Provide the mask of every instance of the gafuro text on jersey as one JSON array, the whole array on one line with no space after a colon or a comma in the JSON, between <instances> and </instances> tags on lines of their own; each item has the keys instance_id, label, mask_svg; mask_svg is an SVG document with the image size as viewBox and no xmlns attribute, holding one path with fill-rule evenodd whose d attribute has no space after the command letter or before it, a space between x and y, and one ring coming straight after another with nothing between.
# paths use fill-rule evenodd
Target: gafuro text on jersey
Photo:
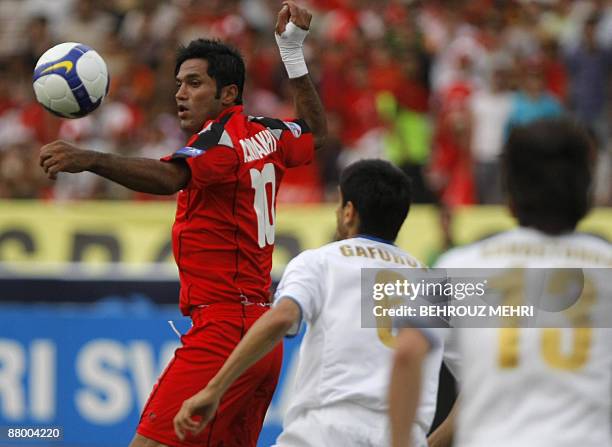
<instances>
[{"instance_id":1,"label":"gafuro text on jersey","mask_svg":"<svg viewBox=\"0 0 612 447\"><path fill-rule=\"evenodd\" d=\"M347 257L351 257L355 256L381 260L397 264L404 265L411 267L419 267L419 263L415 260L403 255L394 253L378 247L370 246L364 247L356 244L354 245L340 245L339 249L342 255Z\"/></svg>"}]
</instances>

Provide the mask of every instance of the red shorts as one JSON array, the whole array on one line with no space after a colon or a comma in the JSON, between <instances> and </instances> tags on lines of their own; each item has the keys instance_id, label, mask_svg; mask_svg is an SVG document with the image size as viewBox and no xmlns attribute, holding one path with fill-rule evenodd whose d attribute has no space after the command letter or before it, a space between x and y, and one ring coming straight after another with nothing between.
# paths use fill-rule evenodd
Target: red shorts
<instances>
[{"instance_id":1,"label":"red shorts","mask_svg":"<svg viewBox=\"0 0 612 447\"><path fill-rule=\"evenodd\" d=\"M274 393L282 364L282 343L236 380L223 397L216 416L197 437L189 436L181 443L175 435L172 421L184 401L203 388L216 373L245 333L268 308L259 305L215 304L208 307L197 309L192 313L193 327L181 338L182 346L175 351L175 355L158 380L143 410L137 431L140 435L170 446L217 447L255 447L267 409Z\"/></svg>"}]
</instances>

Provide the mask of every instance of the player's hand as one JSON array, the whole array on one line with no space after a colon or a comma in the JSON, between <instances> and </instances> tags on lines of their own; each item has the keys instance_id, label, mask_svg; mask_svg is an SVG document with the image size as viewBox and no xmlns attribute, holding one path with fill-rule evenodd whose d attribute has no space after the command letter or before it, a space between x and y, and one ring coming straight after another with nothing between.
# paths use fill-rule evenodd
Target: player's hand
<instances>
[{"instance_id":1,"label":"player's hand","mask_svg":"<svg viewBox=\"0 0 612 447\"><path fill-rule=\"evenodd\" d=\"M217 394L209 390L209 388L206 388L190 398L184 401L179 411L173 421L175 432L178 438L182 441L184 440L188 431L195 435L199 434L203 430L207 424L214 416L217 410L219 404L220 398ZM192 416L201 416L200 420L194 420Z\"/></svg>"},{"instance_id":2,"label":"player's hand","mask_svg":"<svg viewBox=\"0 0 612 447\"><path fill-rule=\"evenodd\" d=\"M277 17L277 21L275 29L276 33L280 35L284 32L287 24L290 21L303 30L309 30L312 17L312 14L304 8L298 7L293 1L289 0L283 2L281 9Z\"/></svg>"},{"instance_id":3,"label":"player's hand","mask_svg":"<svg viewBox=\"0 0 612 447\"><path fill-rule=\"evenodd\" d=\"M42 147L40 151L40 165L43 169L49 178L55 180L59 172L66 172L75 173L84 171L90 168L95 152L80 149L72 144L61 140L57 140Z\"/></svg>"}]
</instances>

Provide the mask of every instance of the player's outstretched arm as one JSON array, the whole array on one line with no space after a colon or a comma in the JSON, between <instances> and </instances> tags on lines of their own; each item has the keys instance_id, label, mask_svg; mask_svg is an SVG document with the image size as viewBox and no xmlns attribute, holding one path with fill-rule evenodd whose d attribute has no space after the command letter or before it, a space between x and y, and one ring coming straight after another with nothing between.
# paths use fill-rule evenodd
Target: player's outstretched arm
<instances>
[{"instance_id":1,"label":"player's outstretched arm","mask_svg":"<svg viewBox=\"0 0 612 447\"><path fill-rule=\"evenodd\" d=\"M407 328L400 331L397 341L389 389L389 410L391 426L392 442L392 447L405 447L410 445L412 427L420 397L422 362L430 348L429 341L418 330Z\"/></svg>"},{"instance_id":2,"label":"player's outstretched arm","mask_svg":"<svg viewBox=\"0 0 612 447\"><path fill-rule=\"evenodd\" d=\"M222 396L235 380L239 377L250 367L272 350L301 316L300 308L293 300L283 299L280 303L257 320L233 351L217 374L213 377L205 388L190 398L184 401L181 408L174 419L174 428L179 439L184 440L187 431L197 434L201 432L209 421L213 418ZM193 421L192 416L201 416L201 421Z\"/></svg>"},{"instance_id":3,"label":"player's outstretched arm","mask_svg":"<svg viewBox=\"0 0 612 447\"><path fill-rule=\"evenodd\" d=\"M306 9L298 7L293 1L284 1L278 16L275 31L275 35L282 59L288 73L298 117L305 120L313 133L315 149L323 147L327 133L327 125L324 108L308 72L304 59L302 45L310 27L312 16Z\"/></svg>"},{"instance_id":4,"label":"player's outstretched arm","mask_svg":"<svg viewBox=\"0 0 612 447\"><path fill-rule=\"evenodd\" d=\"M43 146L40 151L40 165L50 179L56 179L58 172L76 173L86 171L90 171L133 190L153 194L169 195L173 194L186 186L190 179L190 169L183 161L173 162L164 162L152 159L126 157L82 149L70 143L59 140Z\"/></svg>"}]
</instances>

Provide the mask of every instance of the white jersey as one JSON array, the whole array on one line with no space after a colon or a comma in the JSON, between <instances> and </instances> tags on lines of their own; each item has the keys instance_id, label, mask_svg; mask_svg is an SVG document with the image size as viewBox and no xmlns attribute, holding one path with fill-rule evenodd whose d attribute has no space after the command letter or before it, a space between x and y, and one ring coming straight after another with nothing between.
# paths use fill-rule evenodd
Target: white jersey
<instances>
[{"instance_id":1,"label":"white jersey","mask_svg":"<svg viewBox=\"0 0 612 447\"><path fill-rule=\"evenodd\" d=\"M361 324L361 268L406 268L421 267L420 263L410 255L393 245L364 237L355 237L326 245L318 249L305 251L288 264L276 293L276 303L281 299L292 299L299 305L308 328L300 348L300 356L293 398L285 418L283 434L279 438L278 445L284 445L282 441L298 438L297 432L309 426L300 422L305 412L321 409L352 406L356 410L347 412L342 424L354 424L346 432L358 433L363 429L357 416L351 419L351 414L360 414L359 408L371 413L368 431L372 436L369 442L348 439L342 444L334 441L336 447L364 445L388 446L389 431L387 414L388 406L387 395L392 362L392 349L387 337L391 334L390 329L363 328ZM438 379L442 358L443 333L428 330L426 335L433 343L424 368L421 400L413 431L414 447L426 446L426 436L435 414ZM286 445L301 445L294 441L287 441ZM332 445L328 438L325 445Z\"/></svg>"},{"instance_id":2,"label":"white jersey","mask_svg":"<svg viewBox=\"0 0 612 447\"><path fill-rule=\"evenodd\" d=\"M606 313L607 328L567 328L525 329L517 328L457 329L452 334L461 358L459 375L461 388L456 445L463 447L577 447L612 447L612 332L609 328L611 295L609 281L605 281L605 268L612 267L612 245L594 236L576 233L555 237L546 235L533 229L519 228L449 252L441 257L436 267L447 268L500 268L513 267L536 268L597 268L599 273L589 286L595 298L588 315L595 319Z\"/></svg>"}]
</instances>

